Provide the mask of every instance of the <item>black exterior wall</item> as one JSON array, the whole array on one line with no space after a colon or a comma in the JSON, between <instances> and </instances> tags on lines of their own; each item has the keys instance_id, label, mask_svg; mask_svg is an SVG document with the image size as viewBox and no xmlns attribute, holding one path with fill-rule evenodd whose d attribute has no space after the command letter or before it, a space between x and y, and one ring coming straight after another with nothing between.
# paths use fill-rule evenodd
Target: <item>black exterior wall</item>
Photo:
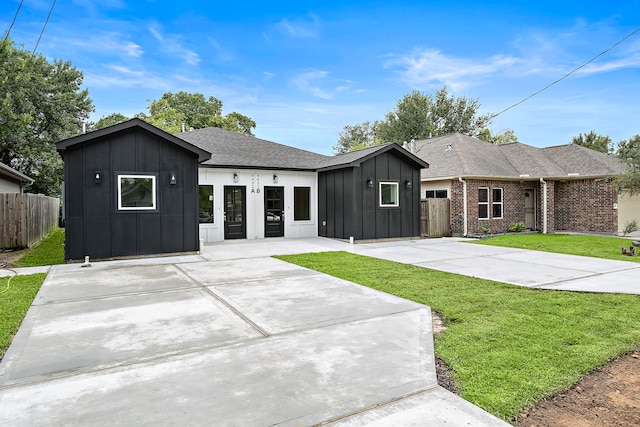
<instances>
[{"instance_id":1,"label":"black exterior wall","mask_svg":"<svg viewBox=\"0 0 640 427\"><path fill-rule=\"evenodd\" d=\"M357 240L410 237L420 236L420 166L399 154L397 150L390 150L367 159L357 166L350 166L332 170L320 171L318 176L319 236L346 239L353 237ZM399 207L379 207L379 182L399 182ZM372 180L373 186L368 187L368 180ZM411 182L411 188L407 188L406 182Z\"/></svg>"},{"instance_id":2,"label":"black exterior wall","mask_svg":"<svg viewBox=\"0 0 640 427\"><path fill-rule=\"evenodd\" d=\"M66 231L65 258L79 260L87 256L98 259L126 256L195 251L199 249L198 220L198 153L179 145L164 137L162 131L148 130L149 125L141 126L115 126L112 133L97 132L94 139L86 138L78 143L68 144L61 150L64 158ZM118 210L117 175L129 173L156 176L156 209L147 211L142 210L128 211ZM100 183L95 180L96 170L100 172ZM175 184L170 183L172 171L175 175Z\"/></svg>"}]
</instances>

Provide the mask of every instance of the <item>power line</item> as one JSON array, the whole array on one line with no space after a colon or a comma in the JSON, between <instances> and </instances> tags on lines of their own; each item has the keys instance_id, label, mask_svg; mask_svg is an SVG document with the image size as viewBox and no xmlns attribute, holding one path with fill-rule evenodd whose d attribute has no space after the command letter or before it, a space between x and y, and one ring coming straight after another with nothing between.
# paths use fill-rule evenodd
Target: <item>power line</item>
<instances>
[{"instance_id":1,"label":"power line","mask_svg":"<svg viewBox=\"0 0 640 427\"><path fill-rule=\"evenodd\" d=\"M35 54L36 51L43 34L47 25L57 0L53 0L53 2L50 10L48 14L45 22L39 36L35 46L33 50L32 55Z\"/></svg>"},{"instance_id":2,"label":"power line","mask_svg":"<svg viewBox=\"0 0 640 427\"><path fill-rule=\"evenodd\" d=\"M19 12L21 8L24 1L25 0L21 0L20 4L19 4L14 16L13 20L9 28L6 33L5 37L3 41L4 42L9 38L10 32L15 23Z\"/></svg>"},{"instance_id":3,"label":"power line","mask_svg":"<svg viewBox=\"0 0 640 427\"><path fill-rule=\"evenodd\" d=\"M490 120L507 111L521 104L544 91L563 80L582 68L594 61L601 56L602 56L623 42L637 33L640 32L640 28L638 28L608 48L581 65L571 71L560 78L551 83L534 93L528 96L516 103L491 116Z\"/></svg>"}]
</instances>

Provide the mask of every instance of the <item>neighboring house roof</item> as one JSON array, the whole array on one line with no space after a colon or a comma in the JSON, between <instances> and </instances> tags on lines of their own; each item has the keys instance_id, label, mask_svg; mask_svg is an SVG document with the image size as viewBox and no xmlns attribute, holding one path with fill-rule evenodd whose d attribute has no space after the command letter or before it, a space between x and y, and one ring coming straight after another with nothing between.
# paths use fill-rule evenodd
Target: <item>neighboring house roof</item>
<instances>
[{"instance_id":1,"label":"neighboring house roof","mask_svg":"<svg viewBox=\"0 0 640 427\"><path fill-rule=\"evenodd\" d=\"M17 182L21 184L29 184L27 185L33 184L34 181L35 180L2 163L0 163L0 177L4 177L4 178L14 182Z\"/></svg>"},{"instance_id":2,"label":"neighboring house roof","mask_svg":"<svg viewBox=\"0 0 640 427\"><path fill-rule=\"evenodd\" d=\"M230 168L253 168L299 170L314 170L330 157L254 137L233 132L214 127L209 127L176 134L174 135L211 153L211 159L202 164L206 166Z\"/></svg>"},{"instance_id":3,"label":"neighboring house roof","mask_svg":"<svg viewBox=\"0 0 640 427\"><path fill-rule=\"evenodd\" d=\"M202 162L211 158L211 154L205 150L190 143L189 142L168 133L138 118L134 118L118 124L94 131L85 133L71 138L66 139L56 143L56 149L62 154L66 149L75 145L91 141L113 134L129 130L136 127L141 128L198 155L198 162Z\"/></svg>"},{"instance_id":4,"label":"neighboring house roof","mask_svg":"<svg viewBox=\"0 0 640 427\"><path fill-rule=\"evenodd\" d=\"M406 150L395 143L388 143L383 145L366 148L359 150L337 155L332 157L328 157L326 161L318 166L318 170L328 170L346 167L354 167L359 166L362 162L386 152L392 151L406 158L411 162L415 164L420 168L429 168L429 164L425 161Z\"/></svg>"},{"instance_id":5,"label":"neighboring house roof","mask_svg":"<svg viewBox=\"0 0 640 427\"><path fill-rule=\"evenodd\" d=\"M447 135L416 142L416 156L430 160L431 168L421 170L421 178L427 180L461 177L516 179L534 179L545 178L572 179L590 177L602 177L620 174L626 170L626 164L617 158L574 144L543 148L538 148L517 142L500 145L494 145L481 140L458 133Z\"/></svg>"}]
</instances>

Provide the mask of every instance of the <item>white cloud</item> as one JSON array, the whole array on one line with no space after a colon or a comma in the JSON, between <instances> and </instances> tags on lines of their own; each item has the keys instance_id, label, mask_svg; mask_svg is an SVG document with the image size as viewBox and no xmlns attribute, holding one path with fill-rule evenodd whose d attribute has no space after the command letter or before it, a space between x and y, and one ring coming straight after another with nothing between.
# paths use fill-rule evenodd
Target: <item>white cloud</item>
<instances>
[{"instance_id":1,"label":"white cloud","mask_svg":"<svg viewBox=\"0 0 640 427\"><path fill-rule=\"evenodd\" d=\"M157 28L156 30L156 28L154 26L150 26L149 29L150 32L155 39L161 42L165 39L164 38Z\"/></svg>"},{"instance_id":2,"label":"white cloud","mask_svg":"<svg viewBox=\"0 0 640 427\"><path fill-rule=\"evenodd\" d=\"M311 83L313 82L325 78L329 75L327 71L314 70L312 71L300 74L294 78L291 82L295 87L299 89L316 97L323 99L332 99L333 95L317 86Z\"/></svg>"},{"instance_id":3,"label":"white cloud","mask_svg":"<svg viewBox=\"0 0 640 427\"><path fill-rule=\"evenodd\" d=\"M147 28L152 35L159 43L161 49L166 53L183 59L186 64L193 65L198 65L201 61L199 54L183 45L182 35L172 34L163 34L158 24L153 24Z\"/></svg>"},{"instance_id":4,"label":"white cloud","mask_svg":"<svg viewBox=\"0 0 640 427\"><path fill-rule=\"evenodd\" d=\"M77 47L80 47L88 51L99 52L103 55L106 54L124 55L132 57L139 57L143 55L144 51L140 45L130 40L122 40L120 34L112 33L100 33L84 38L76 38L64 41L64 42Z\"/></svg>"},{"instance_id":5,"label":"white cloud","mask_svg":"<svg viewBox=\"0 0 640 427\"><path fill-rule=\"evenodd\" d=\"M273 26L281 33L293 38L314 38L319 34L321 25L317 17L311 14L307 20L296 20L292 21L286 18L284 18Z\"/></svg>"},{"instance_id":6,"label":"white cloud","mask_svg":"<svg viewBox=\"0 0 640 427\"><path fill-rule=\"evenodd\" d=\"M471 85L480 79L513 66L519 62L518 58L497 55L489 58L476 60L446 55L435 49L417 50L411 55L399 56L388 61L384 66L400 68L401 78L412 86L439 86L446 85L455 91Z\"/></svg>"},{"instance_id":7,"label":"white cloud","mask_svg":"<svg viewBox=\"0 0 640 427\"><path fill-rule=\"evenodd\" d=\"M613 71L630 68L640 68L640 43L635 43L628 48L617 54L615 51L604 55L593 62L580 69L577 73L580 74L592 74ZM607 59L612 56L614 58Z\"/></svg>"}]
</instances>

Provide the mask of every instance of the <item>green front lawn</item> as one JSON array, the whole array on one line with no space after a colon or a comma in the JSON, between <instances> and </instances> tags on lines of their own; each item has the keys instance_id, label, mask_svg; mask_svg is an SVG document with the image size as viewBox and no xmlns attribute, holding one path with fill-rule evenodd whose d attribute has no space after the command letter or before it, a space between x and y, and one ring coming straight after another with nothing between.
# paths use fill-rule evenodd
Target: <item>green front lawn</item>
<instances>
[{"instance_id":1,"label":"green front lawn","mask_svg":"<svg viewBox=\"0 0 640 427\"><path fill-rule=\"evenodd\" d=\"M0 278L0 360L3 357L22 321L46 276L45 274L30 275Z\"/></svg>"},{"instance_id":2,"label":"green front lawn","mask_svg":"<svg viewBox=\"0 0 640 427\"><path fill-rule=\"evenodd\" d=\"M626 256L621 254L621 247L624 246L628 249L634 239L626 238L580 235L554 234L509 234L505 235L481 239L473 243L496 246L508 247L558 253L587 256L592 257L636 262L640 262L640 248L636 248L636 256Z\"/></svg>"},{"instance_id":3,"label":"green front lawn","mask_svg":"<svg viewBox=\"0 0 640 427\"><path fill-rule=\"evenodd\" d=\"M17 261L15 267L27 267L52 265L64 263L64 250L65 230L61 228L55 228L45 237L42 240L31 247L24 256Z\"/></svg>"},{"instance_id":4,"label":"green front lawn","mask_svg":"<svg viewBox=\"0 0 640 427\"><path fill-rule=\"evenodd\" d=\"M597 294L540 290L535 290L342 252L326 252L311 254L281 256L277 258L427 305L444 317L448 329L435 338L435 353L449 365L463 398L510 422L522 411L544 398L573 385L584 375L618 356L638 347L640 343L640 295Z\"/></svg>"}]
</instances>

